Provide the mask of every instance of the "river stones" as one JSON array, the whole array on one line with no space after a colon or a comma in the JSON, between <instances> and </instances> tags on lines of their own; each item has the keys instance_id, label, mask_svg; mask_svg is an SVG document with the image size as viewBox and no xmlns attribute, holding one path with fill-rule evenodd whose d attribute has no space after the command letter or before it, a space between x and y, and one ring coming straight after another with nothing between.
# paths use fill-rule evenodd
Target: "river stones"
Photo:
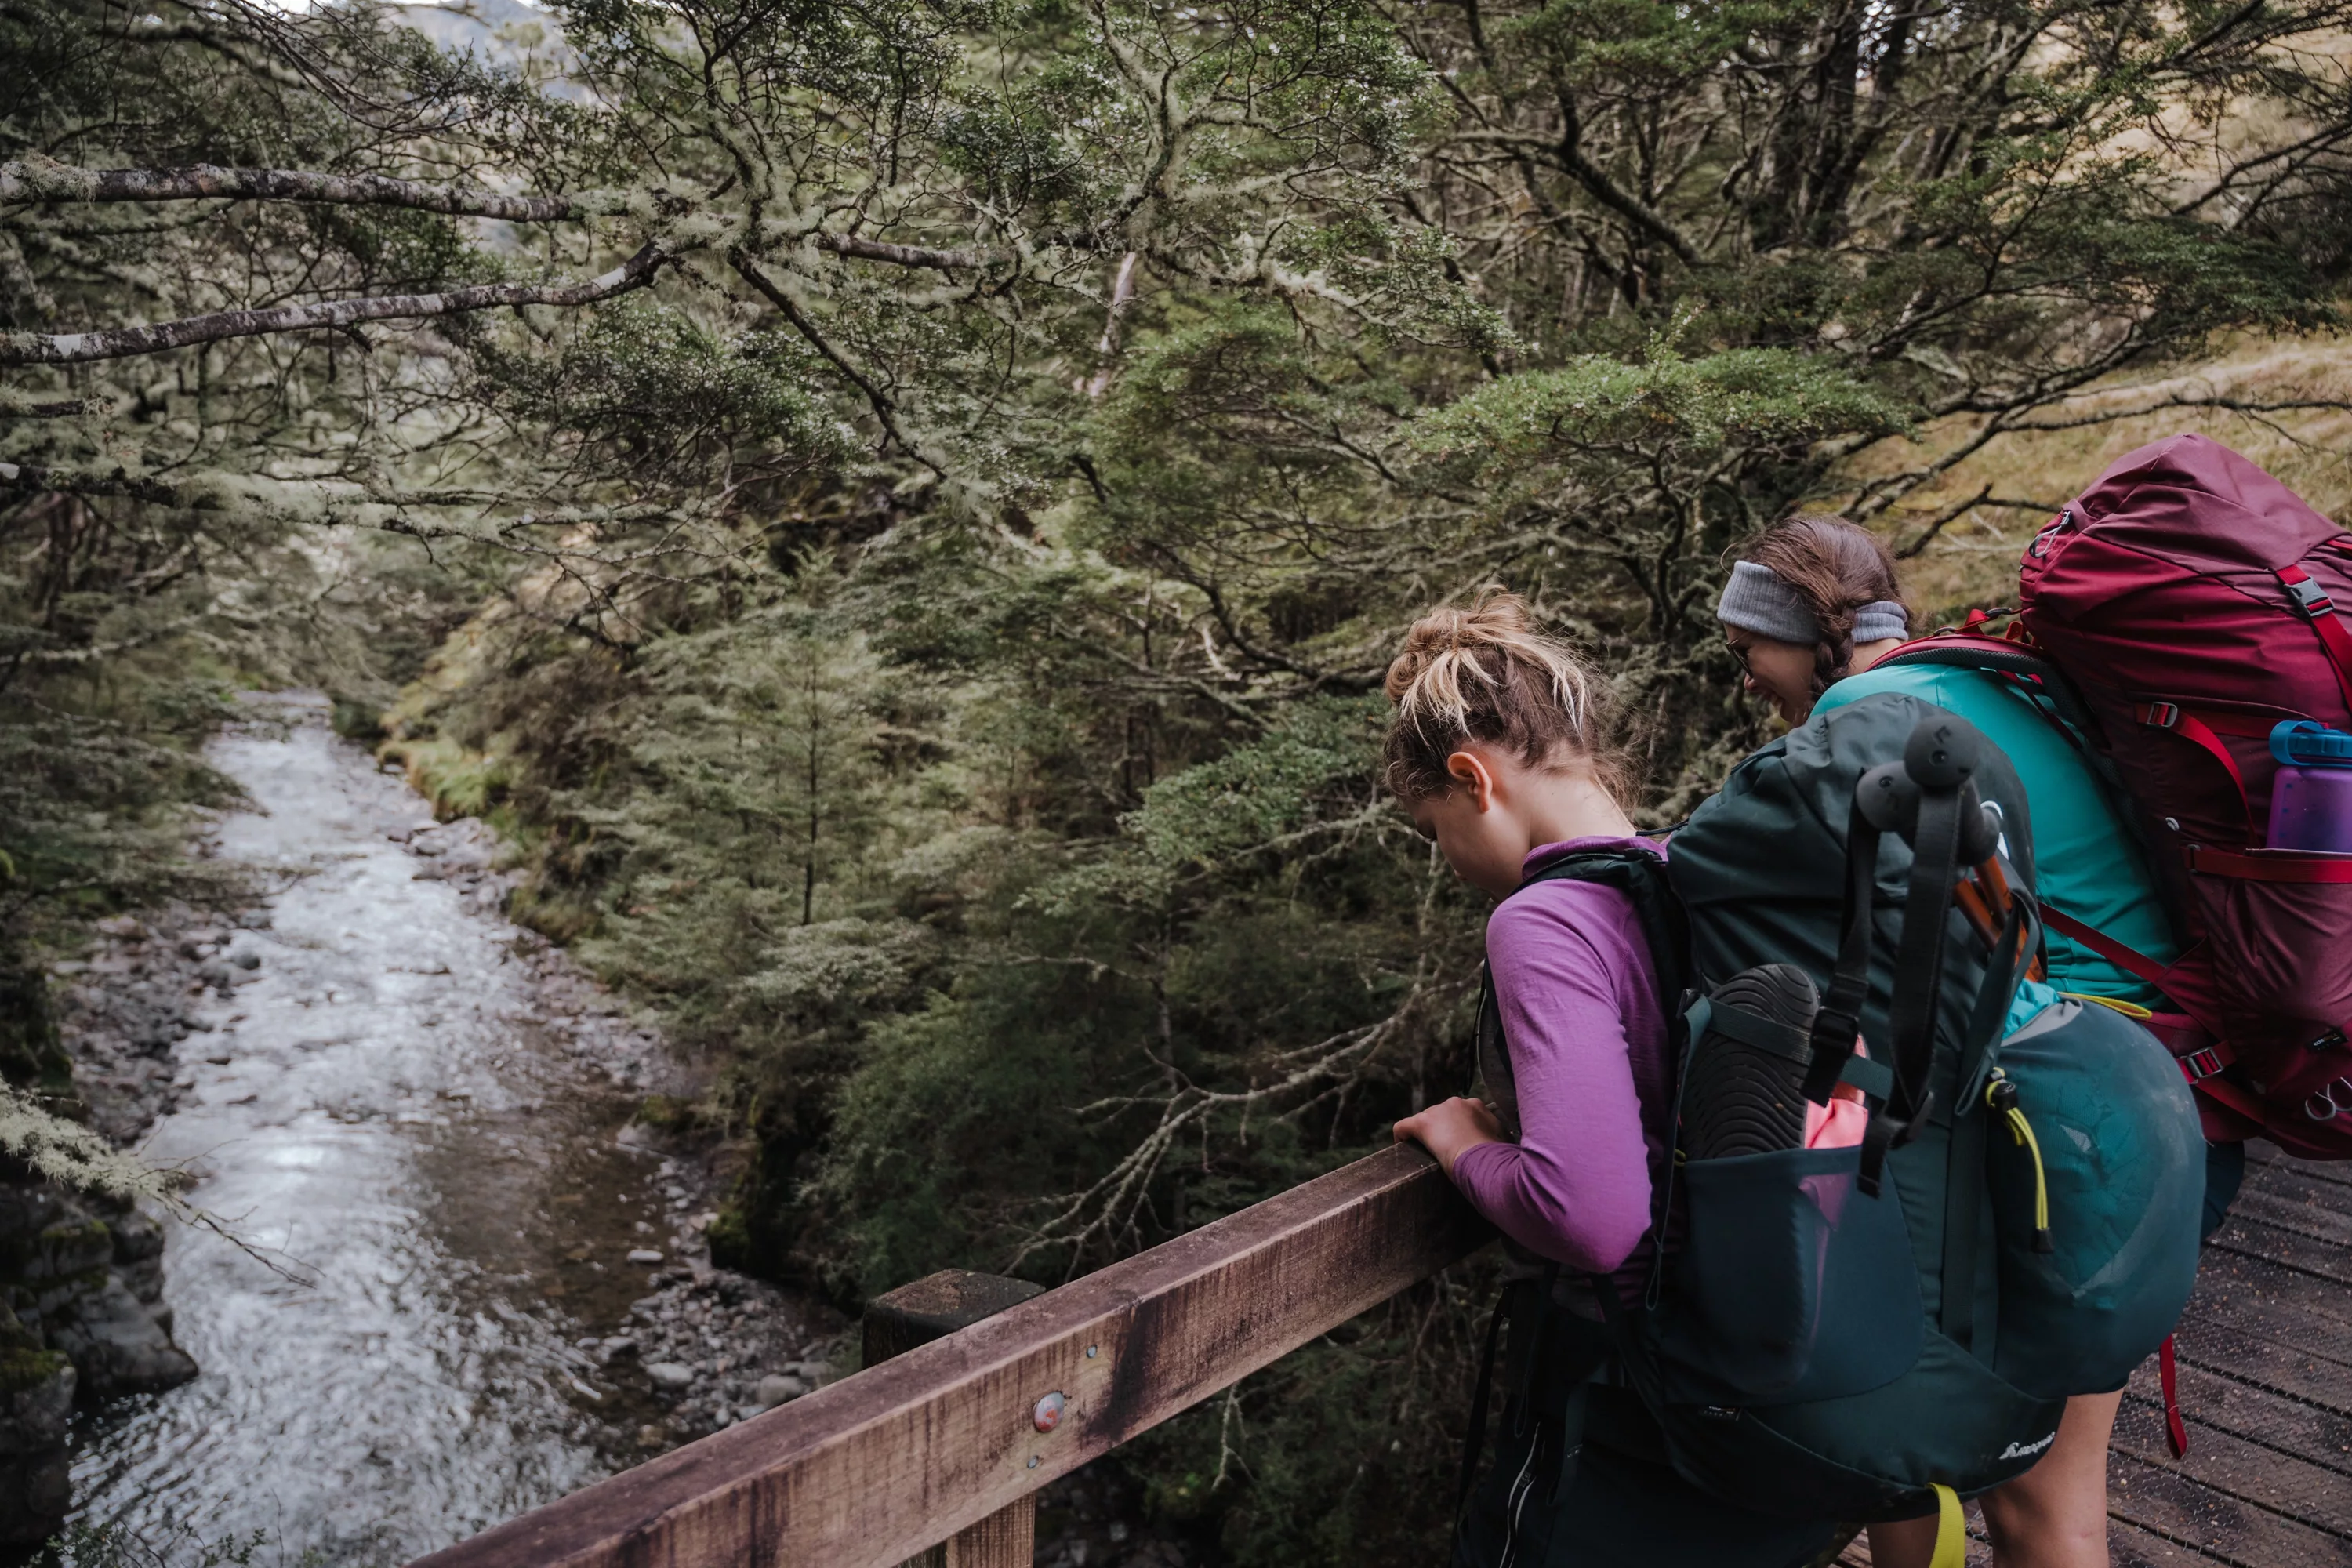
<instances>
[{"instance_id":1,"label":"river stones","mask_svg":"<svg viewBox=\"0 0 2352 1568\"><path fill-rule=\"evenodd\" d=\"M665 1255L657 1250L647 1248L635 1248L626 1253L626 1261L633 1265L657 1266L665 1261Z\"/></svg>"},{"instance_id":2,"label":"river stones","mask_svg":"<svg viewBox=\"0 0 2352 1568\"><path fill-rule=\"evenodd\" d=\"M101 1398L128 1394L158 1392L176 1386L198 1375L195 1363L172 1342L157 1311L140 1300L115 1275L108 1274L96 1289L76 1293L67 1311L45 1302L44 1320L49 1343L72 1360L89 1395Z\"/></svg>"},{"instance_id":3,"label":"river stones","mask_svg":"<svg viewBox=\"0 0 2352 1568\"><path fill-rule=\"evenodd\" d=\"M756 1403L763 1407L772 1407L801 1396L808 1391L808 1384L797 1376L786 1373L772 1373L761 1378L756 1386L754 1396Z\"/></svg>"},{"instance_id":4,"label":"river stones","mask_svg":"<svg viewBox=\"0 0 2352 1568\"><path fill-rule=\"evenodd\" d=\"M657 1386L672 1390L684 1389L694 1382L696 1374L691 1367L674 1362L654 1362L646 1367L646 1373Z\"/></svg>"}]
</instances>

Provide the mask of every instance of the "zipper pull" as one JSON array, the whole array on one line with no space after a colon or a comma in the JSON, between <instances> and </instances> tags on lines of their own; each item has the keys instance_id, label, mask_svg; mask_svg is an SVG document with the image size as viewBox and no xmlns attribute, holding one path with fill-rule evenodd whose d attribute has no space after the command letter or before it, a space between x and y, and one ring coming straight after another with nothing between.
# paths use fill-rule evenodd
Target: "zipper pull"
<instances>
[{"instance_id":1,"label":"zipper pull","mask_svg":"<svg viewBox=\"0 0 2352 1568\"><path fill-rule=\"evenodd\" d=\"M1984 1095L1989 1108L2006 1121L2014 1142L2029 1151L2033 1165L2035 1186L2035 1223L2033 1250L2038 1254L2053 1254L2054 1245L2050 1227L2046 1174L2035 1134L2019 1104L2018 1089L1997 1067L1993 1070Z\"/></svg>"}]
</instances>

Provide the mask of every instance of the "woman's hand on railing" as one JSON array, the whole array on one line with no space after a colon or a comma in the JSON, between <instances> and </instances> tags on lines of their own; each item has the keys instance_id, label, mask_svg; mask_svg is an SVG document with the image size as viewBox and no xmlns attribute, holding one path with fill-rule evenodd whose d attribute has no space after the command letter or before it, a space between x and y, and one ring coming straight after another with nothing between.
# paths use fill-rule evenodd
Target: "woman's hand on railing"
<instances>
[{"instance_id":1,"label":"woman's hand on railing","mask_svg":"<svg viewBox=\"0 0 2352 1568\"><path fill-rule=\"evenodd\" d=\"M1438 1162L1450 1179L1458 1155L1477 1144L1506 1141L1504 1131L1496 1118L1479 1100L1455 1096L1393 1124L1392 1132L1396 1142L1419 1142Z\"/></svg>"}]
</instances>

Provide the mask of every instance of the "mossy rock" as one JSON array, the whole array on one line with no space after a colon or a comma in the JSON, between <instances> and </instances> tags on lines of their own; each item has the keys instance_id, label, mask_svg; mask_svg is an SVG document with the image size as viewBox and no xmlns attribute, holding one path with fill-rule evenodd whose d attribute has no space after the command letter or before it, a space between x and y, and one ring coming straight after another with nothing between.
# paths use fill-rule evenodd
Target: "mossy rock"
<instances>
[{"instance_id":1,"label":"mossy rock","mask_svg":"<svg viewBox=\"0 0 2352 1568\"><path fill-rule=\"evenodd\" d=\"M63 1352L45 1348L35 1333L19 1321L13 1310L0 1298L0 1394L11 1394L45 1386L70 1363Z\"/></svg>"},{"instance_id":2,"label":"mossy rock","mask_svg":"<svg viewBox=\"0 0 2352 1568\"><path fill-rule=\"evenodd\" d=\"M29 1237L21 1237L0 1252L0 1277L46 1288L86 1277L101 1278L115 1259L112 1229L101 1219L78 1218L49 1225Z\"/></svg>"},{"instance_id":3,"label":"mossy rock","mask_svg":"<svg viewBox=\"0 0 2352 1568\"><path fill-rule=\"evenodd\" d=\"M731 1202L719 1210L717 1219L706 1229L705 1237L713 1264L717 1267L744 1273L756 1273L751 1228L740 1207Z\"/></svg>"},{"instance_id":4,"label":"mossy rock","mask_svg":"<svg viewBox=\"0 0 2352 1568\"><path fill-rule=\"evenodd\" d=\"M72 1091L71 1063L63 1049L48 1003L46 975L13 951L0 948L0 1080L46 1095L69 1095Z\"/></svg>"},{"instance_id":5,"label":"mossy rock","mask_svg":"<svg viewBox=\"0 0 2352 1568\"><path fill-rule=\"evenodd\" d=\"M63 1352L27 1345L24 1346L0 1346L0 1394L15 1394L46 1385L69 1367L69 1362Z\"/></svg>"},{"instance_id":6,"label":"mossy rock","mask_svg":"<svg viewBox=\"0 0 2352 1568\"><path fill-rule=\"evenodd\" d=\"M410 784L431 801L436 818L442 821L481 816L504 799L509 782L507 760L473 752L451 740L399 738L379 748L378 756L401 763Z\"/></svg>"},{"instance_id":7,"label":"mossy rock","mask_svg":"<svg viewBox=\"0 0 2352 1568\"><path fill-rule=\"evenodd\" d=\"M692 1101L663 1093L645 1096L634 1119L640 1124L667 1131L676 1131L690 1129L698 1123L698 1116Z\"/></svg>"},{"instance_id":8,"label":"mossy rock","mask_svg":"<svg viewBox=\"0 0 2352 1568\"><path fill-rule=\"evenodd\" d=\"M346 739L366 745L375 745L385 738L382 713L376 706L339 695L331 700L331 724L335 733Z\"/></svg>"}]
</instances>

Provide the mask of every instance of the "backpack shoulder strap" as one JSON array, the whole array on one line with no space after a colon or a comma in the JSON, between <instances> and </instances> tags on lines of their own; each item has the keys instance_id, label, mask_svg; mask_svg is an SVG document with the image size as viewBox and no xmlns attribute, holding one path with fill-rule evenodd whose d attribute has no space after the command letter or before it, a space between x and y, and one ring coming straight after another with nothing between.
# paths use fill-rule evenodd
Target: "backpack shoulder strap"
<instances>
[{"instance_id":1,"label":"backpack shoulder strap","mask_svg":"<svg viewBox=\"0 0 2352 1568\"><path fill-rule=\"evenodd\" d=\"M2090 755L2088 742L2099 732L2092 714L2055 663L2032 646L1988 637L1963 634L1933 637L1905 645L1885 655L1874 666L1926 665L1974 669L2001 677L2033 699L2036 709L2065 732L2072 742Z\"/></svg>"},{"instance_id":2,"label":"backpack shoulder strap","mask_svg":"<svg viewBox=\"0 0 2352 1568\"><path fill-rule=\"evenodd\" d=\"M1649 952L1666 1017L1679 1016L1689 971L1689 931L1686 914L1667 877L1664 857L1652 850L1627 846L1609 846L1575 851L1540 868L1523 880L1522 889L1543 881L1579 880L1612 888L1625 895L1633 906Z\"/></svg>"},{"instance_id":3,"label":"backpack shoulder strap","mask_svg":"<svg viewBox=\"0 0 2352 1568\"><path fill-rule=\"evenodd\" d=\"M1678 1026L1689 969L1688 920L1667 879L1664 858L1653 851L1620 844L1580 850L1549 863L1527 878L1520 889L1541 881L1579 880L1613 888L1628 896L1651 956L1654 977L1670 1033ZM1490 1107L1516 1137L1517 1099L1490 970L1482 967L1475 1048L1476 1075L1483 1082ZM1675 1059L1675 1044L1669 1038L1669 1058Z\"/></svg>"}]
</instances>

